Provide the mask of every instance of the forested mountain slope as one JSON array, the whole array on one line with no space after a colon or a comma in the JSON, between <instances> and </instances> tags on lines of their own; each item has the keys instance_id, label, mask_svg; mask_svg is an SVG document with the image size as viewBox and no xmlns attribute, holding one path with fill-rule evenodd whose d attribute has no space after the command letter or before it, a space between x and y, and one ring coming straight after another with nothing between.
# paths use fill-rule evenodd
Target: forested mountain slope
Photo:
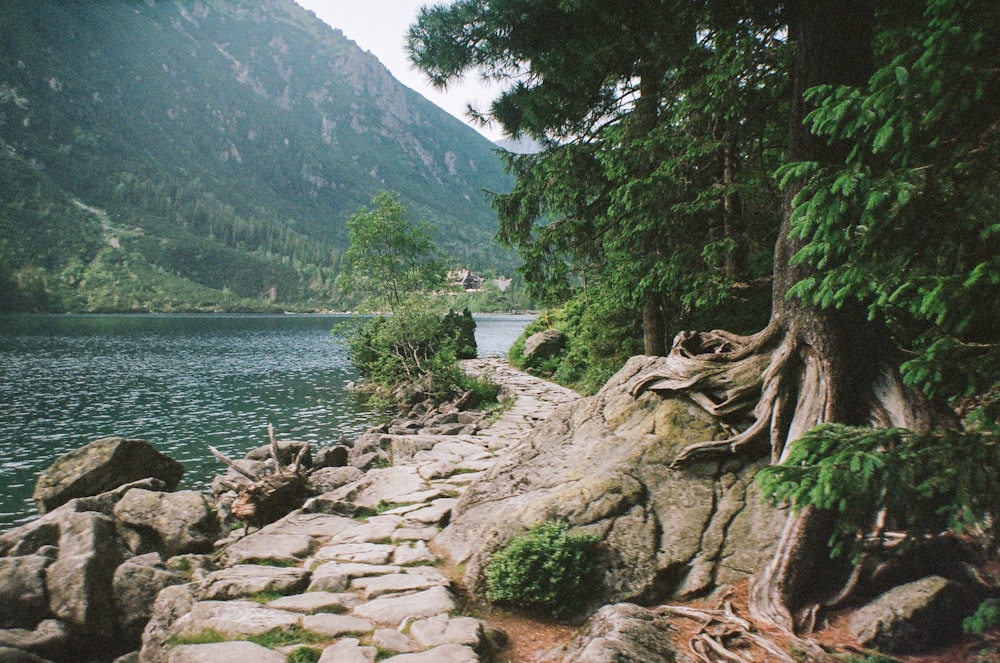
<instances>
[{"instance_id":1,"label":"forested mountain slope","mask_svg":"<svg viewBox=\"0 0 1000 663\"><path fill-rule=\"evenodd\" d=\"M345 241L345 219L382 189L398 190L412 217L435 225L439 244L456 264L509 271L511 258L492 242L497 222L482 193L510 187L491 142L393 79L376 58L290 0L139 1L67 2L60 0L6 0L0 16L0 287L0 310L227 310L274 307L338 306L342 301L331 285Z\"/></svg>"}]
</instances>

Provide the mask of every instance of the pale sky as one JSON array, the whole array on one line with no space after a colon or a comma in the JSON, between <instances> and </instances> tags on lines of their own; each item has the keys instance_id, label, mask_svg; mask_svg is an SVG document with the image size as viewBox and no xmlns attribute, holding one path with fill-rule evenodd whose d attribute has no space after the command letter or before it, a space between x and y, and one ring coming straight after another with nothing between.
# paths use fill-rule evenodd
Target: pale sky
<instances>
[{"instance_id":1,"label":"pale sky","mask_svg":"<svg viewBox=\"0 0 1000 663\"><path fill-rule=\"evenodd\" d=\"M474 74L461 83L449 86L445 93L433 88L422 74L413 69L407 58L404 47L407 30L415 20L420 7L432 4L444 4L443 0L295 0L299 5L313 12L322 20L341 31L363 49L374 54L390 71L401 82L495 141L504 137L497 127L481 127L470 122L465 114L467 105L486 108L495 95L482 86Z\"/></svg>"}]
</instances>

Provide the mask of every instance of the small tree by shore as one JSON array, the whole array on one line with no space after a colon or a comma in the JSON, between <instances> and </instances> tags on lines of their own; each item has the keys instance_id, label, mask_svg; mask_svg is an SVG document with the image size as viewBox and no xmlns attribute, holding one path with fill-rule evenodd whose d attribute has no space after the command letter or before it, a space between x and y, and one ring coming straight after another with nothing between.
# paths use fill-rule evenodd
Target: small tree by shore
<instances>
[{"instance_id":1,"label":"small tree by shore","mask_svg":"<svg viewBox=\"0 0 1000 663\"><path fill-rule=\"evenodd\" d=\"M374 309L389 313L375 316L349 334L348 348L351 361L377 394L390 400L403 401L431 399L441 403L471 390L470 404L496 397L497 388L487 382L468 377L457 364L457 359L476 358L475 323L467 310L461 313L447 310L435 294L445 282L446 269L426 224L410 224L397 194L383 191L373 199L371 208L362 208L347 221L350 247L344 255L346 265L340 280L341 288L366 296Z\"/></svg>"}]
</instances>

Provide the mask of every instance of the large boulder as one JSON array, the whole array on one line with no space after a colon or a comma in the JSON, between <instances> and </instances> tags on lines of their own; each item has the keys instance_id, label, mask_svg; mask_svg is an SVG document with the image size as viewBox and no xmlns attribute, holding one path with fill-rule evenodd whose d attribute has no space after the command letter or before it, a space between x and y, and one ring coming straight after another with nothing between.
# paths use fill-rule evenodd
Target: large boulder
<instances>
[{"instance_id":1,"label":"large boulder","mask_svg":"<svg viewBox=\"0 0 1000 663\"><path fill-rule=\"evenodd\" d=\"M206 497L198 491L164 492L134 489L127 492L115 506L113 512L118 530L132 552L138 554L158 552L167 558L182 554L212 552L214 542L219 536L219 523Z\"/></svg>"},{"instance_id":2,"label":"large boulder","mask_svg":"<svg viewBox=\"0 0 1000 663\"><path fill-rule=\"evenodd\" d=\"M647 663L653 661L664 663L678 663L690 661L688 657L677 652L671 637L672 629L665 618L635 604L615 604L605 606L596 612L584 627L565 648L560 659L564 663Z\"/></svg>"},{"instance_id":3,"label":"large boulder","mask_svg":"<svg viewBox=\"0 0 1000 663\"><path fill-rule=\"evenodd\" d=\"M28 555L19 557L0 558L0 629L19 628L33 628L48 615L48 600L46 588L46 569L54 560L50 557L39 555Z\"/></svg>"},{"instance_id":4,"label":"large boulder","mask_svg":"<svg viewBox=\"0 0 1000 663\"><path fill-rule=\"evenodd\" d=\"M147 478L155 478L163 481L167 490L173 490L180 481L184 470L181 464L161 453L146 441L111 437L100 439L61 456L46 470L40 475L35 487L34 498L39 512L43 514L73 498L97 495L127 483Z\"/></svg>"},{"instance_id":5,"label":"large boulder","mask_svg":"<svg viewBox=\"0 0 1000 663\"><path fill-rule=\"evenodd\" d=\"M594 603L641 602L703 594L751 575L770 559L785 519L784 512L764 504L753 482L754 473L767 461L727 458L695 462L678 469L670 465L685 445L726 436L718 421L680 395L663 395L649 390L636 398L628 393L628 382L658 358L635 357L597 395L562 406L494 465L483 478L469 487L452 513L452 522L435 540L457 564L466 564L465 580L476 592L483 592L485 568L492 553L534 524L553 519L563 520L577 530L598 535L604 541L603 584L593 592Z\"/></svg>"},{"instance_id":6,"label":"large boulder","mask_svg":"<svg viewBox=\"0 0 1000 663\"><path fill-rule=\"evenodd\" d=\"M929 577L891 589L855 613L849 623L850 634L863 646L891 654L918 654L939 645L947 644L962 633L962 621L974 611L978 601L974 593L958 583L939 576Z\"/></svg>"},{"instance_id":7,"label":"large boulder","mask_svg":"<svg viewBox=\"0 0 1000 663\"><path fill-rule=\"evenodd\" d=\"M564 333L558 329L554 328L550 328L531 335L525 342L523 348L523 357L529 360L534 359L543 360L554 356L560 352L565 344L566 338Z\"/></svg>"},{"instance_id":8,"label":"large boulder","mask_svg":"<svg viewBox=\"0 0 1000 663\"><path fill-rule=\"evenodd\" d=\"M124 641L138 649L143 631L152 614L152 609L158 593L166 587L188 582L187 578L179 572L169 570L165 567L159 554L150 553L127 560L114 571L112 587L116 620Z\"/></svg>"}]
</instances>

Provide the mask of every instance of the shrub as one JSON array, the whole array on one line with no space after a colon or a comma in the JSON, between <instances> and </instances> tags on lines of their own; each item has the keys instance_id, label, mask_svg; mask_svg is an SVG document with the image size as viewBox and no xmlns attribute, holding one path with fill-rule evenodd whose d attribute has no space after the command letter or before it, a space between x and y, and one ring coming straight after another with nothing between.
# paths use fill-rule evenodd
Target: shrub
<instances>
[{"instance_id":1,"label":"shrub","mask_svg":"<svg viewBox=\"0 0 1000 663\"><path fill-rule=\"evenodd\" d=\"M570 534L566 523L551 521L533 527L513 540L494 554L487 567L487 598L491 601L528 609L549 609L558 617L578 609L586 599L586 591L593 583L597 570L596 550L600 539L592 535Z\"/></svg>"}]
</instances>

